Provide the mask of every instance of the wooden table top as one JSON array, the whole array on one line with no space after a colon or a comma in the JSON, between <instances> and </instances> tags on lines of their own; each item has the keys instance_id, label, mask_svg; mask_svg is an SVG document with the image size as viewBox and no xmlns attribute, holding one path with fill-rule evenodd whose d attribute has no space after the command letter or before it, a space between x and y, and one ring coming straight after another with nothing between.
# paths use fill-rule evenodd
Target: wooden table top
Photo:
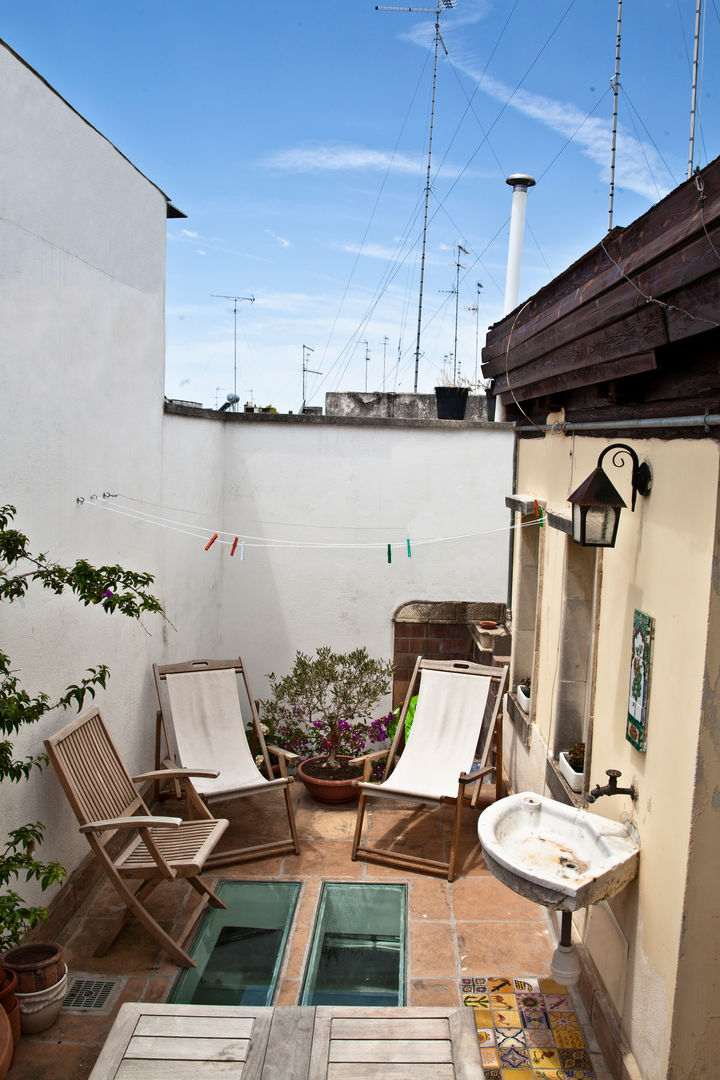
<instances>
[{"instance_id":1,"label":"wooden table top","mask_svg":"<svg viewBox=\"0 0 720 1080\"><path fill-rule=\"evenodd\" d=\"M484 1075L472 1008L442 1008L359 1008L324 1006L253 1007L126 1003L121 1008L89 1080L221 1080L226 1077L235 1080L482 1080Z\"/></svg>"}]
</instances>

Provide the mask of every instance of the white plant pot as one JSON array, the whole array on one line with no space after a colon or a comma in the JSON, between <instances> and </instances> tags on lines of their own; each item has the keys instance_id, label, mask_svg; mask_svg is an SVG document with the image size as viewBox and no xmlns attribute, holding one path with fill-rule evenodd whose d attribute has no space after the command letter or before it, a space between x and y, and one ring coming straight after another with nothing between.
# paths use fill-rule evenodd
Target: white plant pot
<instances>
[{"instance_id":1,"label":"white plant pot","mask_svg":"<svg viewBox=\"0 0 720 1080\"><path fill-rule=\"evenodd\" d=\"M517 701L521 708L526 714L530 712L531 693L527 691L525 687L518 683L516 690Z\"/></svg>"},{"instance_id":2,"label":"white plant pot","mask_svg":"<svg viewBox=\"0 0 720 1080\"><path fill-rule=\"evenodd\" d=\"M584 774L576 772L569 763L566 752L563 751L559 753L559 768L562 775L573 792L578 793L582 792L584 778Z\"/></svg>"},{"instance_id":3,"label":"white plant pot","mask_svg":"<svg viewBox=\"0 0 720 1080\"><path fill-rule=\"evenodd\" d=\"M50 987L31 993L15 993L19 1006L21 1030L24 1034L32 1034L44 1031L54 1023L59 1013L66 995L68 978L66 964L65 973L61 979Z\"/></svg>"}]
</instances>

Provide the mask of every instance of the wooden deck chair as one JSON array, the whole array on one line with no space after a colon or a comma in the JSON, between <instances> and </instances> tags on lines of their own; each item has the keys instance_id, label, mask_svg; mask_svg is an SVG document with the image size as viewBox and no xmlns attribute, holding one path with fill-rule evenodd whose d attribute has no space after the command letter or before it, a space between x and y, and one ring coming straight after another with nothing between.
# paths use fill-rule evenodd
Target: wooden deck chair
<instances>
[{"instance_id":1,"label":"wooden deck chair","mask_svg":"<svg viewBox=\"0 0 720 1080\"><path fill-rule=\"evenodd\" d=\"M208 902L214 907L225 908L225 904L199 878L208 857L228 826L228 821L207 818L188 822L176 817L152 816L135 785L155 778L154 772L131 778L107 729L98 708L94 707L82 714L45 742L47 753L80 824L80 828L126 907L111 935L98 946L95 955L105 955L130 916L134 915L158 941L176 964L194 968L195 963L182 947ZM146 908L146 901L159 883L183 877L201 896L203 900L179 941L174 940L158 923ZM131 838L119 855L111 856L107 844L118 832ZM176 770L174 778L188 783L190 774L187 770ZM141 883L134 892L126 883L126 879L139 879Z\"/></svg>"},{"instance_id":2,"label":"wooden deck chair","mask_svg":"<svg viewBox=\"0 0 720 1080\"><path fill-rule=\"evenodd\" d=\"M199 660L153 667L159 705L156 745L156 767L162 765L191 768L210 764L220 769L217 777L197 784L186 792L192 799L196 791L201 801L189 812L209 813L206 804L261 794L272 798L283 792L289 830L288 839L274 840L216 853L207 865L215 866L299 851L294 812L289 787L293 780L287 773L287 760L297 760L299 756L266 744L242 660ZM254 743L266 766L267 777L260 773L248 741L242 715L238 679L240 675L252 721ZM277 754L281 776L273 779L269 752ZM267 814L272 821L272 807Z\"/></svg>"},{"instance_id":3,"label":"wooden deck chair","mask_svg":"<svg viewBox=\"0 0 720 1080\"><path fill-rule=\"evenodd\" d=\"M359 800L352 852L352 857L443 876L454 881L463 804L477 805L483 777L494 771L496 798L502 794L502 700L507 685L508 667L496 668L463 661L432 661L418 657L390 751L379 751L359 759L365 763L364 779L359 784ZM444 862L377 847L360 845L367 800L372 798L399 799L438 806L449 801L457 805L449 860ZM381 783L368 782L373 761L386 754L388 759ZM405 737L405 715L415 693L418 698L413 721L404 751L398 756ZM496 687L493 700L490 687Z\"/></svg>"}]
</instances>

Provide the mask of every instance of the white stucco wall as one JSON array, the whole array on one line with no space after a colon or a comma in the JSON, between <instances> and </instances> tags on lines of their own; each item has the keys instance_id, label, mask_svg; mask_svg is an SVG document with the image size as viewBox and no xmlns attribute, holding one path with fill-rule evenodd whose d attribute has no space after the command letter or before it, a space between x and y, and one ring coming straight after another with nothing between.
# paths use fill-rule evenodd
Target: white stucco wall
<instances>
[{"instance_id":1,"label":"white stucco wall","mask_svg":"<svg viewBox=\"0 0 720 1080\"><path fill-rule=\"evenodd\" d=\"M365 644L373 655L391 656L393 613L400 604L415 599L506 602L510 518L503 499L512 481L513 431L498 426L464 429L455 424L414 427L399 423L269 418L266 423L230 417L223 421L167 415L164 446L164 491L167 504L187 511L183 519L214 532L248 537L243 561L218 542L207 552L199 540L168 531L165 543L171 601L168 612L178 631L169 644L178 661L219 648L228 656L243 655L256 696L265 695L267 672L286 670L298 649L308 652L325 643L342 650ZM202 583L202 598L190 604L182 582ZM287 541L287 546L266 546L269 540ZM387 562L387 543L393 543L392 563ZM407 557L406 538L411 538L411 557Z\"/></svg>"},{"instance_id":2,"label":"white stucco wall","mask_svg":"<svg viewBox=\"0 0 720 1080\"><path fill-rule=\"evenodd\" d=\"M124 520L77 503L75 498L109 490L132 490L142 474L148 498L159 498L162 419L166 197L7 48L0 46L0 79L3 120L0 130L0 324L3 336L0 363L2 502L17 506L16 526L30 536L32 548L66 563L79 558L157 573L160 595L162 543L154 532L140 534ZM163 641L162 622L155 616L145 620L152 637L138 624L34 587L26 600L2 606L2 645L31 693L42 689L52 696L80 678L87 668L105 662L112 671L107 693L97 695L131 767L144 766L153 711L150 665ZM29 783L3 784L0 794L0 817L7 828L35 819L47 823L47 840L40 855L73 866L88 852L53 775L34 773ZM24 730L16 742L17 755L40 751L43 737L70 718L50 714L32 730Z\"/></svg>"},{"instance_id":3,"label":"white stucco wall","mask_svg":"<svg viewBox=\"0 0 720 1080\"><path fill-rule=\"evenodd\" d=\"M288 664L296 651L329 642L341 649L364 643L377 655L389 655L393 610L411 599L506 600L509 517L502 500L512 477L512 432L505 429L430 429L345 422L250 424L163 415L166 197L13 53L0 44L3 123L0 127L0 321L4 341L0 357L2 500L17 506L17 527L29 535L32 547L68 564L78 558L152 572L170 623L148 616L145 626L34 587L27 599L2 607L2 645L29 691L55 695L100 662L112 670L108 689L96 698L131 772L151 766L155 713L151 663L204 655L244 655L257 693L266 692L265 674ZM40 857L61 861L71 872L89 851L51 770L18 785L2 784L0 817L7 828L41 819L48 829ZM369 551L248 548L244 562L219 543L206 554L203 543L180 532L183 523L253 535L345 544L376 542L383 547ZM17 756L40 752L43 739L72 717L50 714L15 740ZM144 512L182 523L167 530L138 520ZM42 899L38 889L21 884L21 892L32 902ZM401 543L388 566L386 543ZM105 502L90 499L105 492L120 496ZM414 545L410 560L403 549L407 536ZM462 534L466 539L421 545Z\"/></svg>"}]
</instances>

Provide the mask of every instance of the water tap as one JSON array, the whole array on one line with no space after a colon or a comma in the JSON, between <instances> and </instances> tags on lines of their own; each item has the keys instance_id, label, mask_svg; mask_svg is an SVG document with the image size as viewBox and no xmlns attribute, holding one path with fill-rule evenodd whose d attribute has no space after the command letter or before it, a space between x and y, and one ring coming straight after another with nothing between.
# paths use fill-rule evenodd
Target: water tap
<instances>
[{"instance_id":1,"label":"water tap","mask_svg":"<svg viewBox=\"0 0 720 1080\"><path fill-rule=\"evenodd\" d=\"M588 795L588 802L592 803L599 797L605 795L629 795L633 801L637 798L637 791L634 785L628 787L618 787L618 778L622 775L620 771L616 769L607 769L606 774L609 778L609 782L604 786L596 785Z\"/></svg>"}]
</instances>

